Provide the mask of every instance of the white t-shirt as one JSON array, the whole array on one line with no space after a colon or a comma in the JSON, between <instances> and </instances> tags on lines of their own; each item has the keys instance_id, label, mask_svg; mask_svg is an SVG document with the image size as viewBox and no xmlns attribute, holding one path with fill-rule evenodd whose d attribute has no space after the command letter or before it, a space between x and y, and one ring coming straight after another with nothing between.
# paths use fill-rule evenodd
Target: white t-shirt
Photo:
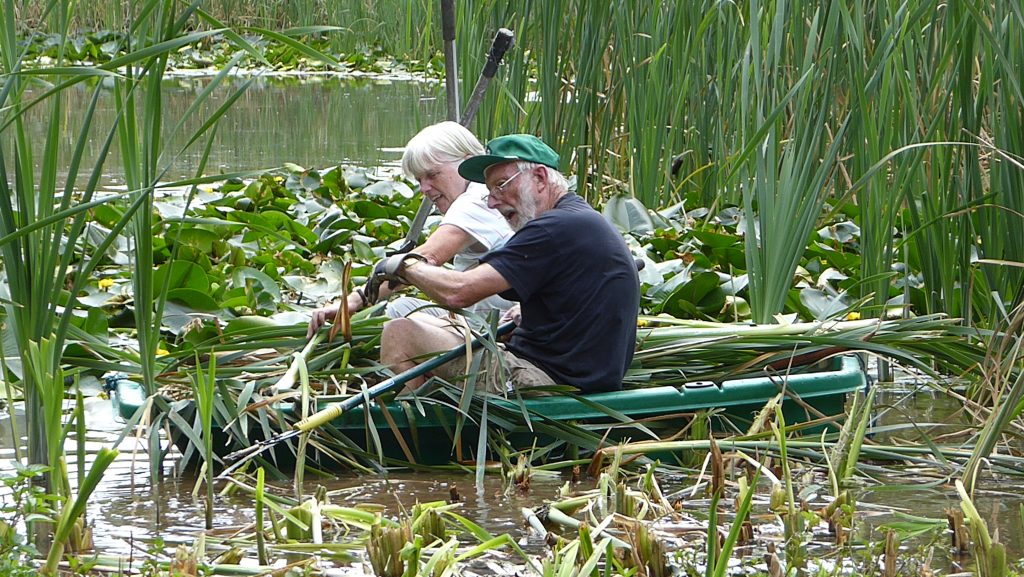
<instances>
[{"instance_id":1,"label":"white t-shirt","mask_svg":"<svg viewBox=\"0 0 1024 577\"><path fill-rule=\"evenodd\" d=\"M489 191L484 184L471 182L465 192L454 200L441 220L440 225L452 225L458 227L473 238L476 242L455 255L453 259L453 269L461 271L468 270L478 265L480 257L488 252L501 246L514 234L504 217L496 210L488 208L486 198ZM507 310L513 303L494 294L468 309L479 314L487 314L490 309Z\"/></svg>"},{"instance_id":2,"label":"white t-shirt","mask_svg":"<svg viewBox=\"0 0 1024 577\"><path fill-rule=\"evenodd\" d=\"M465 192L454 200L441 220L439 225L454 225L473 238L476 242L454 256L453 263L455 270L464 271L479 265L480 256L503 245L514 234L505 219L498 211L487 207L486 197L488 193L486 186L480 183L471 182Z\"/></svg>"}]
</instances>

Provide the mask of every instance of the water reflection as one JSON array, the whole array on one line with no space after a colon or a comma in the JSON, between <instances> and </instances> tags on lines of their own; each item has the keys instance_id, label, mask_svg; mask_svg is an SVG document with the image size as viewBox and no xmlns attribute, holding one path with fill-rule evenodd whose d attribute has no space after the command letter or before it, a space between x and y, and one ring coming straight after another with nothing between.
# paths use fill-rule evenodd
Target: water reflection
<instances>
[{"instance_id":1,"label":"water reflection","mask_svg":"<svg viewBox=\"0 0 1024 577\"><path fill-rule=\"evenodd\" d=\"M317 77L308 80L259 78L237 99L217 127L205 173L234 172L274 167L290 162L309 168L321 168L343 163L365 166L396 165L405 142L423 126L443 119L445 111L438 84L421 82ZM247 80L239 77L227 81L193 114L183 120L180 130L173 130L211 79L203 77L167 78L162 85L164 135L160 170L167 169L164 181L194 176L206 143L206 137L184 149L190 138L217 109ZM83 121L84 111L97 85L80 85L70 89L61 121L62 181L66 178L66 167ZM112 87L103 87L81 171L90 171L117 116ZM29 142L35 143L37 166L42 154L50 111L45 105L28 110L26 126ZM105 185L123 184L123 169L117 138L103 170ZM79 186L84 185L86 178L79 176ZM28 96L41 93L37 89Z\"/></svg>"}]
</instances>

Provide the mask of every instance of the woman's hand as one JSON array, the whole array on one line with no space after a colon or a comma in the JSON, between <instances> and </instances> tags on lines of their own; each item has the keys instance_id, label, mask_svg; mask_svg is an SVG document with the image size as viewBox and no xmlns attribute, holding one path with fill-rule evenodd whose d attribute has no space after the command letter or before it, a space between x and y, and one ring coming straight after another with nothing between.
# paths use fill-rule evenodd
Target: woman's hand
<instances>
[{"instance_id":1,"label":"woman's hand","mask_svg":"<svg viewBox=\"0 0 1024 577\"><path fill-rule=\"evenodd\" d=\"M333 321L337 316L339 309L339 302L334 304L316 309L313 312L308 326L306 339L310 339L325 324L329 321Z\"/></svg>"}]
</instances>

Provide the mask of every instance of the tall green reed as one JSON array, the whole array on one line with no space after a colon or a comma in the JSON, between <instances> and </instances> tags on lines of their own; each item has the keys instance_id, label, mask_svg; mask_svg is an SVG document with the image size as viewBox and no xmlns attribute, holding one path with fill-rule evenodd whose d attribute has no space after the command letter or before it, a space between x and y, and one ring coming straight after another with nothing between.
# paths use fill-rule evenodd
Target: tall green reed
<instances>
[{"instance_id":1,"label":"tall green reed","mask_svg":"<svg viewBox=\"0 0 1024 577\"><path fill-rule=\"evenodd\" d=\"M460 20L460 60L465 68L482 57L482 45L498 25L516 26L517 44L505 68L502 87L491 94L475 127L483 138L514 130L543 135L563 156L565 169L578 175L581 193L597 201L611 188L629 192L652 207L690 198L705 206L741 205L767 236L760 242L748 238L748 268L757 297L757 320L763 322L784 306L792 276L791 263L800 259L822 212L848 199L856 204L841 207L861 226L861 295L874 295L872 315L899 293L891 287L894 263L903 263L922 276L904 280L916 312L942 312L979 319L992 318L994 301L1005 307L1019 300L1021 267L1000 266L999 262L1022 263L1020 139L1020 121L1021 11L1013 2L943 4L933 1L805 4L788 2L704 3L680 12L660 3L588 3L570 0L514 6L482 0L467 3ZM968 142L971 146L939 145L944 142Z\"/></svg>"},{"instance_id":2,"label":"tall green reed","mask_svg":"<svg viewBox=\"0 0 1024 577\"><path fill-rule=\"evenodd\" d=\"M914 135L914 125L908 121L909 115L891 113L905 109L905 96L916 90L904 73L906 48L917 41L916 26L935 6L923 1L914 12L903 6L884 4L873 6L860 2L843 7L843 30L848 43L845 64L850 84L864 89L850 92L852 118L848 142L857 143L858 150L840 165L848 187L848 178L861 176L853 192L859 213L872 218L860 218L862 252L871 257L860 259L861 278L868 279L860 285L862 296L873 295L873 306L867 312L884 316L884 306L890 298L891 270L897 257L893 230L900 224L899 215L910 184L914 182L922 150L895 159L887 170L872 170L889 152Z\"/></svg>"},{"instance_id":3,"label":"tall green reed","mask_svg":"<svg viewBox=\"0 0 1024 577\"><path fill-rule=\"evenodd\" d=\"M132 248L132 284L140 376L147 395L156 394L156 376L160 369L156 360L167 290L156 285L154 250L154 196L167 170L182 151L166 149L161 87L167 68L167 53L162 47L190 37L188 30L199 6L196 2L179 11L178 4L172 0L150 0L139 5L129 30L129 40L137 51L148 56L124 67L122 76L114 82L114 97L124 120L117 127L126 185L131 192L127 201L138 207L132 216L129 231ZM149 434L150 476L155 485L162 469L157 427L151 427ZM197 98L195 103L185 112L185 116L197 113L203 101L224 78L224 74L237 62L237 57ZM227 108L222 106L187 141L186 148L212 127ZM226 107L238 96L227 98ZM165 278L165 284L171 279L169 273ZM204 170L202 161L198 170ZM180 121L175 131L183 125ZM237 91L245 90L244 84Z\"/></svg>"},{"instance_id":4,"label":"tall green reed","mask_svg":"<svg viewBox=\"0 0 1024 577\"><path fill-rule=\"evenodd\" d=\"M0 250L4 265L4 322L18 355L4 366L18 380L14 383L24 392L29 464L48 466L47 491L67 505L72 499L64 463L63 439L67 433L62 423L65 385L61 358L67 341L78 294L101 257L87 254L80 245L88 209L110 199L95 199L96 186L105 157L113 138L113 128L102 141L96 163L83 186L78 182L83 151L90 142L93 116L100 92L98 85L87 104L81 129L73 143L64 184L58 183L61 121L69 87L97 77L111 77L106 69L83 70L63 67L63 43L52 66L31 71L23 70L25 54L19 43L13 0L6 0L0 25L0 156ZM24 112L34 106L49 107L48 129L41 147L26 137ZM43 16L56 28L66 30L73 4L66 2L50 2ZM82 509L76 505L59 521L52 550L58 557L68 534L64 529ZM36 543L46 545L49 538L43 521L34 527ZM78 499L88 495L89 487L80 484ZM102 475L99 460L92 470Z\"/></svg>"},{"instance_id":5,"label":"tall green reed","mask_svg":"<svg viewBox=\"0 0 1024 577\"><path fill-rule=\"evenodd\" d=\"M836 119L832 109L836 94L831 63L842 46L837 3L815 8L784 2L751 3L750 35L741 69L741 103L743 152L736 158L734 172L743 191L743 209L747 216L744 234L745 258L750 279L749 298L754 321L769 324L775 315L783 311L799 260L821 213L847 124ZM791 50L792 61L783 57Z\"/></svg>"},{"instance_id":6,"label":"tall green reed","mask_svg":"<svg viewBox=\"0 0 1024 577\"><path fill-rule=\"evenodd\" d=\"M626 161L621 173L627 176L629 194L649 206L659 206L680 200L668 187L672 158L681 144L686 125L686 100L679 96L692 94L691 82L700 82L699 76L692 73L699 38L713 18L713 12L695 12L690 6L670 3L636 3L634 9L617 12L613 17L616 45L613 53L616 65L615 76L622 82L622 99L627 105L625 116L627 128L620 154Z\"/></svg>"},{"instance_id":7,"label":"tall green reed","mask_svg":"<svg viewBox=\"0 0 1024 577\"><path fill-rule=\"evenodd\" d=\"M970 3L951 5L928 15L922 38L908 45L907 53L914 75L906 87L914 91L907 100L921 142L947 142L928 148L914 183L915 191L907 205L908 261L922 272L923 286L915 303L926 310L944 311L975 320L998 320L997 310L1019 300L1019 270L1003 267L999 261L1020 262L1023 237L1020 226L1021 191L1012 184L1020 178L1020 139L1006 133L1001 116L1011 120L1021 113L1020 88L1021 45L1019 36L1010 31L1022 21L1020 10L1011 3Z\"/></svg>"},{"instance_id":8,"label":"tall green reed","mask_svg":"<svg viewBox=\"0 0 1024 577\"><path fill-rule=\"evenodd\" d=\"M968 4L972 15L978 23L980 39L979 81L975 86L979 93L977 108L981 133L975 136L986 146L979 161L982 192L987 184L995 208L977 212L978 226L985 263L982 268L986 283L992 291L999 294L1000 304L1018 304L1024 296L1024 269L1003 264L1024 262L1024 236L1021 225L1024 218L1024 137L1018 129L1024 121L1024 91L1021 78L1024 71L1024 38L1020 33L1024 20L1024 11L1018 3Z\"/></svg>"},{"instance_id":9,"label":"tall green reed","mask_svg":"<svg viewBox=\"0 0 1024 577\"><path fill-rule=\"evenodd\" d=\"M0 98L0 131L3 137L0 188L0 240L8 299L4 319L19 355L14 362L6 363L25 393L29 462L50 466L49 492L66 501L71 497L63 465L62 406L66 395L62 357L67 342L83 332L71 311L77 308L77 298L116 236L130 227L135 233L136 265L135 292L142 372L149 390L153 390L154 359L159 328L159 307L155 316L151 304L159 299L152 288L152 195L162 175L160 168L174 159L163 160L160 145L161 118L160 83L168 53L218 31L190 32L186 23L196 13L197 3L178 11L176 3L151 1L134 7L140 11L130 27L134 35L126 54L96 67L65 67L60 52L53 62L24 71L25 53L19 40L13 0L6 0L0 32L0 57L3 82ZM110 126L94 126L94 114L105 85L96 82L66 166L61 166L62 117L71 87L101 78L113 83L120 108ZM122 218L112 228L109 236L90 252L84 245L89 209L124 197ZM119 136L129 187L128 194L96 195L109 149ZM38 105L50 109L45 141L40 144L26 137L25 112ZM74 2L48 2L49 29L62 31L63 42L68 40L69 16L77 6ZM98 130L101 140L93 169L82 174L82 158ZM213 113L188 143L210 128L224 110ZM65 168L67 176L62 185L57 178ZM136 90L145 96L135 101ZM88 488L81 485L78 497Z\"/></svg>"},{"instance_id":10,"label":"tall green reed","mask_svg":"<svg viewBox=\"0 0 1024 577\"><path fill-rule=\"evenodd\" d=\"M673 88L669 89L686 103L685 116L676 120L679 141L675 149L673 190L696 199L698 206L714 207L740 204L740 190L727 178L729 161L739 151L733 150L741 101L737 97L740 79L737 63L742 62L746 44L747 26L744 6L740 4L709 2L702 7L710 20L701 20L701 29L695 34L698 44L691 73L696 80L691 81L689 93L683 94Z\"/></svg>"},{"instance_id":11,"label":"tall green reed","mask_svg":"<svg viewBox=\"0 0 1024 577\"><path fill-rule=\"evenodd\" d=\"M230 0L209 0L202 3L205 11L213 18L232 28L258 27L281 30L290 28L329 25L342 27L347 32L328 38L333 49L349 53L382 50L386 53L406 58L428 59L438 51L439 39L436 0L378 0L372 3L361 0L260 0L252 1ZM133 16L138 13L138 4L119 0L99 0L79 4L70 16L67 31L74 34L104 30L127 31L133 23ZM20 31L37 30L47 33L62 33L65 29L47 23L43 17L49 0L18 1L13 10ZM193 22L196 27L204 27L202 22Z\"/></svg>"}]
</instances>

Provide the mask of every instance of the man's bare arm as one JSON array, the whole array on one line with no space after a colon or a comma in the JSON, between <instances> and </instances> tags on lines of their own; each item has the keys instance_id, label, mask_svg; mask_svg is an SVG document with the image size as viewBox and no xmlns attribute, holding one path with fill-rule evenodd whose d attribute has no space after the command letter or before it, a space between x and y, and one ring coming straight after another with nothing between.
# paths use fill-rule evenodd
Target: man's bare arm
<instances>
[{"instance_id":1,"label":"man's bare arm","mask_svg":"<svg viewBox=\"0 0 1024 577\"><path fill-rule=\"evenodd\" d=\"M508 282L494 268L487 264L482 264L472 269L462 272L431 265L425 262L408 258L404 263L401 273L404 278L419 288L436 302L450 308L464 308L476 303L485 298L511 288Z\"/></svg>"}]
</instances>

